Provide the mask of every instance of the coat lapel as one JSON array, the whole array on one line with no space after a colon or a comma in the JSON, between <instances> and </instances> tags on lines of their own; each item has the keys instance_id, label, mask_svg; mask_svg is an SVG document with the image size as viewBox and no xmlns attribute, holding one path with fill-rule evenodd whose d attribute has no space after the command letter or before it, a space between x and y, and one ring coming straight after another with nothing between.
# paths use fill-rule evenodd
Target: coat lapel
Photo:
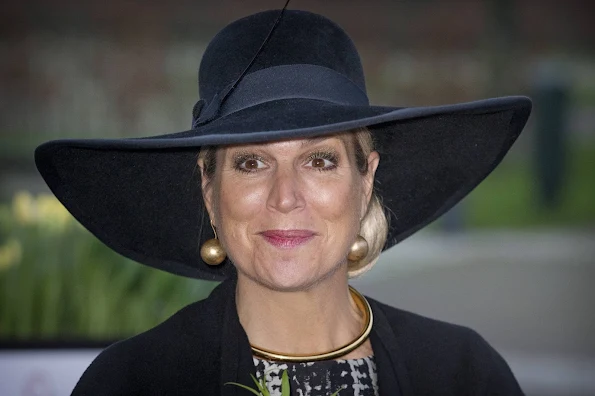
<instances>
[{"instance_id":1,"label":"coat lapel","mask_svg":"<svg viewBox=\"0 0 595 396\"><path fill-rule=\"evenodd\" d=\"M370 337L377 367L379 391L380 396L414 396L408 373L403 363L402 356L397 342L397 338L388 320L374 300L367 298L374 314L374 323Z\"/></svg>"},{"instance_id":2,"label":"coat lapel","mask_svg":"<svg viewBox=\"0 0 595 396\"><path fill-rule=\"evenodd\" d=\"M238 386L229 384L224 385L229 382L236 382L254 388L255 385L249 374L256 375L255 368L252 358L252 353L247 336L239 321L235 300L235 295L236 281L231 279L220 285L224 288L221 295L225 295L225 300L220 305L223 310L223 321L221 331L220 349L221 351L221 370L220 374L221 396L237 396L252 395L249 391L245 390Z\"/></svg>"}]
</instances>

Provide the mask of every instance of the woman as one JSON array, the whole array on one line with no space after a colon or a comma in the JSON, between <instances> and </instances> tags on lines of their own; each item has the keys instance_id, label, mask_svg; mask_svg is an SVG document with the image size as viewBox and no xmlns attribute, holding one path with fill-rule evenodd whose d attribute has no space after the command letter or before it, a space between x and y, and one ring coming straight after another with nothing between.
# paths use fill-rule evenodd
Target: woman
<instances>
[{"instance_id":1,"label":"woman","mask_svg":"<svg viewBox=\"0 0 595 396\"><path fill-rule=\"evenodd\" d=\"M204 54L199 73L200 100L194 108L192 130L144 139L53 141L37 148L36 164L51 189L80 222L115 251L147 265L181 275L223 281L206 300L188 306L154 329L109 347L89 367L73 392L77 395L165 394L188 395L236 395L252 393L234 383L255 387L250 375L267 378L272 394L279 394L281 372L288 370L293 394L328 395L340 389L340 395L523 394L505 362L479 335L469 329L429 319L367 299L348 287L348 278L369 270L382 250L391 247L440 216L473 189L499 163L525 125L532 103L525 97L509 97L441 107L401 108L369 106L360 61L352 41L337 25L325 18L305 11L266 11L231 23L214 38Z\"/></svg>"}]
</instances>

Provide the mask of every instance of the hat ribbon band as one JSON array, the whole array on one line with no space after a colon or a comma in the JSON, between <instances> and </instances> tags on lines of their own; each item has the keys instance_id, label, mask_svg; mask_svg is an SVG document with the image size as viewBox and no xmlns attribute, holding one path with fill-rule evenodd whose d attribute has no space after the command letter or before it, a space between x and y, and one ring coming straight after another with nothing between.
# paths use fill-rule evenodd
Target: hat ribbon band
<instances>
[{"instance_id":1,"label":"hat ribbon band","mask_svg":"<svg viewBox=\"0 0 595 396\"><path fill-rule=\"evenodd\" d=\"M358 86L342 74L331 69L322 66L306 64L276 66L259 70L245 76L230 95L221 103L228 90L232 89L232 84L227 86L212 98L210 103L205 107L205 101L201 100L194 106L192 127L196 128L213 120L256 105L273 101L287 99L306 99L319 100L343 105L368 106L369 101L365 92Z\"/></svg>"}]
</instances>

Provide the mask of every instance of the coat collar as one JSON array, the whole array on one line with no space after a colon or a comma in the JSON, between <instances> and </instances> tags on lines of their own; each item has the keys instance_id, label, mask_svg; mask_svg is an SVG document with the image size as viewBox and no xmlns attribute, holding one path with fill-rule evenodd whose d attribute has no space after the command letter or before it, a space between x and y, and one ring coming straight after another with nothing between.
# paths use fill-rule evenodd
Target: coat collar
<instances>
[{"instance_id":1,"label":"coat collar","mask_svg":"<svg viewBox=\"0 0 595 396\"><path fill-rule=\"evenodd\" d=\"M380 396L391 395L410 396L414 395L411 385L408 373L402 359L403 354L400 349L397 337L389 321L375 300L366 297L370 304L374 317L374 321L372 331L370 337L378 370L379 392Z\"/></svg>"},{"instance_id":2,"label":"coat collar","mask_svg":"<svg viewBox=\"0 0 595 396\"><path fill-rule=\"evenodd\" d=\"M223 321L221 331L221 342L220 346L221 356L221 371L220 376L221 384L232 382L236 382L254 388L254 384L250 375L256 376L256 372L252 357L252 353L247 335L240 322L236 306L236 278L235 278L223 282L220 286L222 294L225 294ZM231 385L222 385L221 396L235 396L248 395L249 393L239 387Z\"/></svg>"},{"instance_id":3,"label":"coat collar","mask_svg":"<svg viewBox=\"0 0 595 396\"><path fill-rule=\"evenodd\" d=\"M221 362L220 383L236 382L253 388L254 384L249 374L256 375L248 338L241 324L237 313L235 296L236 284L236 278L225 281L214 290L209 299L223 311L221 327L220 354ZM407 371L401 359L401 355L396 335L388 320L374 299L367 298L374 314L374 323L370 337L378 371L379 389L380 396L408 396L413 395ZM221 396L239 396L251 394L237 386L230 385L222 385Z\"/></svg>"}]
</instances>

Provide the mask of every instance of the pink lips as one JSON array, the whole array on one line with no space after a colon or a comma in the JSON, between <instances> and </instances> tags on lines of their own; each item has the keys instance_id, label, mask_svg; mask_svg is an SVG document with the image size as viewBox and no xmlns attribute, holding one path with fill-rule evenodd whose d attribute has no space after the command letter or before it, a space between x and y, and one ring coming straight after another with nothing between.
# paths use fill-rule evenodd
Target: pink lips
<instances>
[{"instance_id":1,"label":"pink lips","mask_svg":"<svg viewBox=\"0 0 595 396\"><path fill-rule=\"evenodd\" d=\"M264 231L260 233L269 243L277 247L282 248L292 248L304 244L314 237L315 233L311 231L307 230L270 230Z\"/></svg>"}]
</instances>

